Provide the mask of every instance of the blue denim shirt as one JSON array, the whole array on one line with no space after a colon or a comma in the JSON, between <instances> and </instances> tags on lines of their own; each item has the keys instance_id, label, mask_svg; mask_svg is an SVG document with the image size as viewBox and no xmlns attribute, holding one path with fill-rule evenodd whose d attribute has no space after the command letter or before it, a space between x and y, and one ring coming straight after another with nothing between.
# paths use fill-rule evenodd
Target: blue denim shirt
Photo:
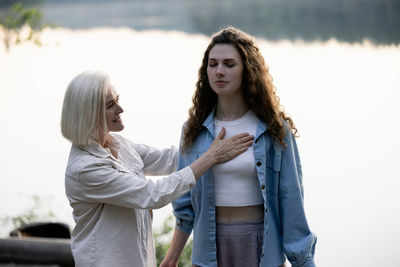
<instances>
[{"instance_id":1,"label":"blue denim shirt","mask_svg":"<svg viewBox=\"0 0 400 267\"><path fill-rule=\"evenodd\" d=\"M302 173L298 150L293 134L288 130L285 138L286 148L273 142L271 137L266 131L267 125L259 120L254 141L254 155L260 187L264 201L264 228L263 249L260 267L273 267L280 266L286 260L285 255L293 266L315 267L314 258L315 245L317 238L310 230L307 222L303 204L303 196ZM213 175L211 168L197 181L196 186L180 198L173 202L174 214L176 218L176 228L188 234L194 229L193 240L192 261L195 265L208 267L217 266L215 200ZM205 128L200 133L190 150L184 154L179 154L178 170L189 165L207 151L214 139L214 109L203 124Z\"/></svg>"}]
</instances>

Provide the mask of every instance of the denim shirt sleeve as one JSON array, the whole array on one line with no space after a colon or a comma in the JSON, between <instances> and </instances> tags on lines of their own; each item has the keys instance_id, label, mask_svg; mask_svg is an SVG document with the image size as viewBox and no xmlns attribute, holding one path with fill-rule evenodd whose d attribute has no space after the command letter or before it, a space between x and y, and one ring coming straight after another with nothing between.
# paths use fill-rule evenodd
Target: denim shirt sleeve
<instances>
[{"instance_id":1,"label":"denim shirt sleeve","mask_svg":"<svg viewBox=\"0 0 400 267\"><path fill-rule=\"evenodd\" d=\"M304 209L303 200L303 189L301 164L297 145L293 134L287 130L285 141L287 147L282 149L281 168L279 190L280 211L283 234L283 245L285 254L293 267L311 267L315 266L314 259L314 255L317 238L310 230L307 221Z\"/></svg>"},{"instance_id":2,"label":"denim shirt sleeve","mask_svg":"<svg viewBox=\"0 0 400 267\"><path fill-rule=\"evenodd\" d=\"M176 219L176 223L175 228L184 232L189 235L191 234L193 228L195 215L192 205L191 192L189 191L184 195L172 202L173 209L173 213ZM184 168L192 163L195 159L188 158L188 155L181 152L181 150L179 147L178 156L178 163L177 170ZM183 134L183 130L185 126L183 124L181 138L182 140Z\"/></svg>"},{"instance_id":3,"label":"denim shirt sleeve","mask_svg":"<svg viewBox=\"0 0 400 267\"><path fill-rule=\"evenodd\" d=\"M191 196L191 192L189 191L184 195L172 202L173 212L176 218L176 224L175 228L184 232L190 235L192 231L194 222L195 215L193 210ZM179 154L178 161L178 170L184 168L191 163L186 164L187 160L185 155Z\"/></svg>"},{"instance_id":4,"label":"denim shirt sleeve","mask_svg":"<svg viewBox=\"0 0 400 267\"><path fill-rule=\"evenodd\" d=\"M176 218L176 222L175 229L177 229L189 235L191 234L193 228L194 220L194 212L191 203L191 195L190 191L172 203L174 211L173 212Z\"/></svg>"}]
</instances>

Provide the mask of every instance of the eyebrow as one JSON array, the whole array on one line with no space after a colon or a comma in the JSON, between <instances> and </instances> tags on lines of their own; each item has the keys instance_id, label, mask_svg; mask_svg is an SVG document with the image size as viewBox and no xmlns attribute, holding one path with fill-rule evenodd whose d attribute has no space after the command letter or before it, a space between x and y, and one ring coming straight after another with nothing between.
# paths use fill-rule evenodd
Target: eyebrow
<instances>
[{"instance_id":1,"label":"eyebrow","mask_svg":"<svg viewBox=\"0 0 400 267\"><path fill-rule=\"evenodd\" d=\"M223 60L224 62L229 61L237 61L237 59L233 58L224 58ZM218 61L218 59L214 58L209 58L209 61Z\"/></svg>"}]
</instances>

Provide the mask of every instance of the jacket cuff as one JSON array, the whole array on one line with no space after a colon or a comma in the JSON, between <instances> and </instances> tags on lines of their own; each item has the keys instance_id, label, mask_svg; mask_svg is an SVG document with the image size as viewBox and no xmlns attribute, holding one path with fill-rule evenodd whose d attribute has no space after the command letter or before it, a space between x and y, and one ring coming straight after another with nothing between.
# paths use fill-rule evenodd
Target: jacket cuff
<instances>
[{"instance_id":1,"label":"jacket cuff","mask_svg":"<svg viewBox=\"0 0 400 267\"><path fill-rule=\"evenodd\" d=\"M176 217L176 220L175 229L179 230L189 235L191 234L193 227L193 223L191 222L186 221L180 218Z\"/></svg>"},{"instance_id":2,"label":"jacket cuff","mask_svg":"<svg viewBox=\"0 0 400 267\"><path fill-rule=\"evenodd\" d=\"M316 267L315 262L313 258L308 258L301 264L300 264L296 262L291 262L292 267Z\"/></svg>"},{"instance_id":3,"label":"jacket cuff","mask_svg":"<svg viewBox=\"0 0 400 267\"><path fill-rule=\"evenodd\" d=\"M192 170L189 165L186 167L178 171L178 173L189 187L189 190L194 187L196 183L196 179L195 178Z\"/></svg>"}]
</instances>

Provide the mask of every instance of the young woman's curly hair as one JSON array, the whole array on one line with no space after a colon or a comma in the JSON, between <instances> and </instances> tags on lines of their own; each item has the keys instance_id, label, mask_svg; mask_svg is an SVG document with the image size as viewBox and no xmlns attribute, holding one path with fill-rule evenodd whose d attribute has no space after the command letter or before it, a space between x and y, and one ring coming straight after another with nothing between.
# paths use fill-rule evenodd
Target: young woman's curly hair
<instances>
[{"instance_id":1,"label":"young woman's curly hair","mask_svg":"<svg viewBox=\"0 0 400 267\"><path fill-rule=\"evenodd\" d=\"M280 105L279 97L276 94L271 75L262 55L253 38L249 35L238 29L232 27L228 27L214 34L210 43L205 51L201 66L198 72L198 80L196 84L196 90L192 99L193 104L189 111L189 117L184 130L183 140L181 145L182 151L186 151L192 146L198 135L203 128L203 123L217 103L217 95L212 89L209 83L207 72L208 61L210 50L217 44L231 44L236 48L241 56L243 63L242 91L244 100L252 112L262 121L268 125L267 131L273 138L275 142L285 146L284 138L286 133L284 123L285 120L295 135L297 130L291 118L285 113Z\"/></svg>"}]
</instances>

